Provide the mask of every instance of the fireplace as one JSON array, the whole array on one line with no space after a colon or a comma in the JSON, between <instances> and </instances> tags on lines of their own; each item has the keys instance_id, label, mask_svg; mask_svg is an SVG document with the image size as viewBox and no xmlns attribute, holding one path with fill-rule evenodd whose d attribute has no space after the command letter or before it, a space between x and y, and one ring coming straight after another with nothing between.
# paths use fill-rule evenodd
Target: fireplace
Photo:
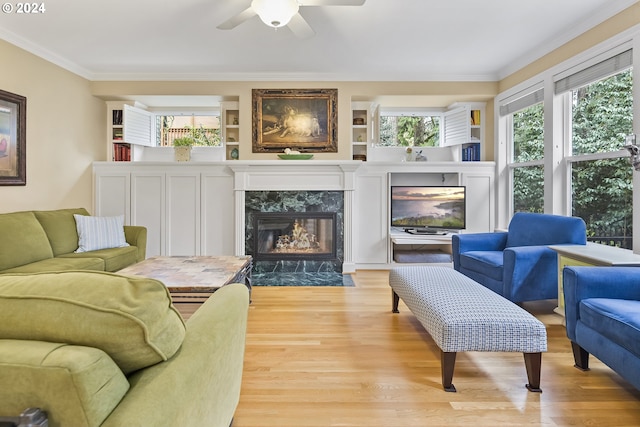
<instances>
[{"instance_id":1,"label":"fireplace","mask_svg":"<svg viewBox=\"0 0 640 427\"><path fill-rule=\"evenodd\" d=\"M253 256L256 261L267 260L337 260L337 229L336 224L337 216L335 212L258 212L254 214L254 223Z\"/></svg>"},{"instance_id":2,"label":"fireplace","mask_svg":"<svg viewBox=\"0 0 640 427\"><path fill-rule=\"evenodd\" d=\"M340 191L249 191L245 192L245 254L254 257L253 274L294 272L317 273L342 273L344 250L344 193Z\"/></svg>"}]
</instances>

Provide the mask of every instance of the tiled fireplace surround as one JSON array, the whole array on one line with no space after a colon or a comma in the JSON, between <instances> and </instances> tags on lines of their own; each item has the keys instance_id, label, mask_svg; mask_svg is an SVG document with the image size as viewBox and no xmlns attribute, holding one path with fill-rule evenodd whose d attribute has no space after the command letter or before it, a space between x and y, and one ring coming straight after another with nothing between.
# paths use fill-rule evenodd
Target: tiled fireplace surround
<instances>
[{"instance_id":1,"label":"tiled fireplace surround","mask_svg":"<svg viewBox=\"0 0 640 427\"><path fill-rule=\"evenodd\" d=\"M258 211L277 211L302 212L313 211L324 212L335 211L337 215L337 259L329 262L309 260L304 262L305 268L316 270L350 273L355 271L355 264L353 260L353 219L354 173L359 164L355 162L315 161L311 162L299 161L286 161L286 167L281 160L259 164L245 164L229 165L234 173L235 211L240 215L236 220L236 247L238 255L250 253L253 236L252 213ZM280 262L282 268L299 268L301 263L297 261ZM289 206L288 200L296 200L295 206ZM283 202L288 206L282 209ZM312 203L303 203L307 199ZM266 268L274 268L273 264ZM274 264L278 262L267 261Z\"/></svg>"},{"instance_id":2,"label":"tiled fireplace surround","mask_svg":"<svg viewBox=\"0 0 640 427\"><path fill-rule=\"evenodd\" d=\"M245 254L253 256L253 272L258 274L263 273L342 273L343 249L343 191L294 191L245 191ZM296 247L296 241L290 228L294 221L299 223L300 244L304 244L307 248ZM269 221L269 214L275 214L271 228L263 228L262 232L258 232L255 222L262 221L265 227L269 227L264 221ZM319 234L308 225L320 226L318 221L325 221L325 230ZM318 253L311 249L313 241L317 242ZM257 248L260 243L264 243L264 251ZM278 239L281 246L278 250Z\"/></svg>"}]
</instances>

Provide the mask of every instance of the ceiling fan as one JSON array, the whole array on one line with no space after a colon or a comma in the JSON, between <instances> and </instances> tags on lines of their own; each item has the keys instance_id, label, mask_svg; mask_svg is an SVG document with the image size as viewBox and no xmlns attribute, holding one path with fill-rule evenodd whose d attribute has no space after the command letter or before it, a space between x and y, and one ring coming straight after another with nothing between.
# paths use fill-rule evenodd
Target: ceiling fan
<instances>
[{"instance_id":1,"label":"ceiling fan","mask_svg":"<svg viewBox=\"0 0 640 427\"><path fill-rule=\"evenodd\" d=\"M315 33L314 31L299 12L299 7L318 6L360 6L364 4L366 0L252 0L249 7L217 26L218 29L226 30L234 28L240 24L257 15L267 25L276 28L287 26L297 37L302 38L312 37Z\"/></svg>"}]
</instances>

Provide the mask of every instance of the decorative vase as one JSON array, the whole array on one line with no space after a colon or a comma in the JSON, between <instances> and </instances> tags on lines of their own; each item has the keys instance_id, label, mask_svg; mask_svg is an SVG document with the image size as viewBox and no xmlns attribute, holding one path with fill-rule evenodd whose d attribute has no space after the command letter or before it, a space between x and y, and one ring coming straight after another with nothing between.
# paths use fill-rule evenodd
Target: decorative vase
<instances>
[{"instance_id":1,"label":"decorative vase","mask_svg":"<svg viewBox=\"0 0 640 427\"><path fill-rule=\"evenodd\" d=\"M175 147L174 148L174 152L175 160L179 162L185 161L189 161L191 156L191 146L177 146Z\"/></svg>"},{"instance_id":2,"label":"decorative vase","mask_svg":"<svg viewBox=\"0 0 640 427\"><path fill-rule=\"evenodd\" d=\"M414 160L414 155L413 151L411 147L408 147L405 151L405 161L409 162Z\"/></svg>"}]
</instances>

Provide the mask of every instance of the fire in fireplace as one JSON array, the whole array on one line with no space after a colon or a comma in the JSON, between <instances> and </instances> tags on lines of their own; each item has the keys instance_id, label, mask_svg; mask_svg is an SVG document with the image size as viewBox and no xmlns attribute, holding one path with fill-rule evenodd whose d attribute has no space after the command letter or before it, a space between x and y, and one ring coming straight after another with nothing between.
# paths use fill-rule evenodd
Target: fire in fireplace
<instances>
[{"instance_id":1,"label":"fire in fireplace","mask_svg":"<svg viewBox=\"0 0 640 427\"><path fill-rule=\"evenodd\" d=\"M333 260L337 258L336 247L336 212L256 212L254 216L254 248L253 255L255 260Z\"/></svg>"}]
</instances>

